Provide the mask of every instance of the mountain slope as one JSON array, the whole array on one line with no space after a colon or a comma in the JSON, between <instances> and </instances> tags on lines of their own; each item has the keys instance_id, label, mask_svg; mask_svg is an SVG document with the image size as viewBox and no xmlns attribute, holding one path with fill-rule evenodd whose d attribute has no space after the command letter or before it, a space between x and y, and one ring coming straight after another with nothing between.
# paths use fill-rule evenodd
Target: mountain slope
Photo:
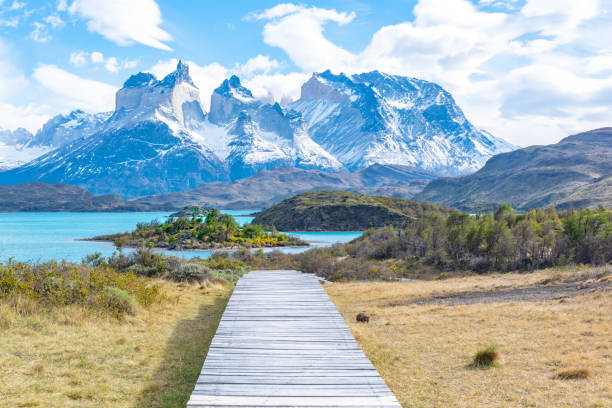
<instances>
[{"instance_id":1,"label":"mountain slope","mask_svg":"<svg viewBox=\"0 0 612 408\"><path fill-rule=\"evenodd\" d=\"M237 76L233 76L216 88L211 97L211 105L207 120L211 124L224 129L226 144L219 145L216 154L227 162L230 169L230 178L235 179L247 177L265 169L288 166L326 170L332 172L342 170L343 165L310 138L304 122L299 114L282 108L278 103L272 105L263 103L253 97L251 91L244 87ZM211 126L201 130L205 138Z\"/></svg>"},{"instance_id":2,"label":"mountain slope","mask_svg":"<svg viewBox=\"0 0 612 408\"><path fill-rule=\"evenodd\" d=\"M381 73L377 71L349 76L343 74L334 75L329 70L312 76L302 87L300 99L287 106L301 113L308 124L308 130L314 140L350 169L362 168L373 163L398 164L410 165L443 174L450 175L469 173L481 167L488 158L495 154L512 150L516 147L474 127L466 118L450 94L438 85L426 81Z\"/></svg>"},{"instance_id":3,"label":"mountain slope","mask_svg":"<svg viewBox=\"0 0 612 408\"><path fill-rule=\"evenodd\" d=\"M193 205L202 205L228 209L250 209L267 208L290 196L311 190L334 189L369 194L382 194L395 197L409 198L422 189L428 182L438 176L422 170L404 166L375 165L352 173L341 172L336 173L288 167L262 171L250 177L230 182L216 182L206 183L194 189L168 194L144 197L133 200L134 202L157 208L173 209Z\"/></svg>"},{"instance_id":4,"label":"mountain slope","mask_svg":"<svg viewBox=\"0 0 612 408\"><path fill-rule=\"evenodd\" d=\"M39 131L28 140L28 146L44 146L52 148L56 148L80 138L84 138L98 132L103 123L111 116L112 112L106 112L94 114L90 114L80 110L74 110L67 115L59 114L47 121Z\"/></svg>"},{"instance_id":5,"label":"mountain slope","mask_svg":"<svg viewBox=\"0 0 612 408\"><path fill-rule=\"evenodd\" d=\"M265 170L283 167L318 170L330 173L360 170L373 164L406 165L441 174L460 174L476 170L492 155L501 151L511 150L513 146L477 129L469 123L449 93L434 83L374 72L349 76L332 74L328 71L315 75L303 86L301 98L285 107L261 102L234 76L224 80L211 96L210 113L203 112L199 91L191 79L187 65L179 61L175 71L160 80L150 73L139 73L131 76L117 93L114 112L93 115L78 111L52 118L28 143L48 153L14 169L0 173L0 183L7 184L35 181L75 184L98 194L113 193L127 198L147 195L168 193L194 188L203 183L243 179Z\"/></svg>"},{"instance_id":6,"label":"mountain slope","mask_svg":"<svg viewBox=\"0 0 612 408\"><path fill-rule=\"evenodd\" d=\"M507 202L520 211L551 205L563 208L568 206L585 207L608 206L612 205L612 128L603 128L567 137L556 144L544 146L534 146L495 156L490 159L482 169L472 175L455 178L441 178L430 183L423 192L417 195L417 199L445 204L471 211L494 209L499 202Z\"/></svg>"},{"instance_id":7,"label":"mountain slope","mask_svg":"<svg viewBox=\"0 0 612 408\"><path fill-rule=\"evenodd\" d=\"M200 107L198 92L190 79L187 66L179 62L177 70L159 81L152 74L138 74L129 78L117 93L115 110L111 117L100 126L98 132L67 144L19 168L0 174L0 181L4 183L17 183L35 180L53 183L59 182L81 186L96 194L107 193L119 194L126 197L181 190L195 187L206 181L228 179L226 166L210 150L196 141L189 128L193 121L199 122L204 115Z\"/></svg>"},{"instance_id":8,"label":"mountain slope","mask_svg":"<svg viewBox=\"0 0 612 408\"><path fill-rule=\"evenodd\" d=\"M28 130L21 128L13 130L0 129L0 171L17 167L24 164L49 151L49 147L32 147L28 144L34 136Z\"/></svg>"},{"instance_id":9,"label":"mountain slope","mask_svg":"<svg viewBox=\"0 0 612 408\"><path fill-rule=\"evenodd\" d=\"M152 209L146 206L126 201L115 195L108 195L96 196L81 188L64 184L50 184L39 182L34 182L7 186L0 185L0 212L39 212L46 211L51 212L66 211L87 212L110 211L146 211Z\"/></svg>"},{"instance_id":10,"label":"mountain slope","mask_svg":"<svg viewBox=\"0 0 612 408\"><path fill-rule=\"evenodd\" d=\"M394 198L370 196L341 191L312 191L289 198L274 206L257 214L252 223L273 226L282 231L361 231L370 228L376 228L392 225L399 227L404 227L417 217L424 212L434 210L441 211L443 215L450 213L452 209L438 205Z\"/></svg>"}]
</instances>

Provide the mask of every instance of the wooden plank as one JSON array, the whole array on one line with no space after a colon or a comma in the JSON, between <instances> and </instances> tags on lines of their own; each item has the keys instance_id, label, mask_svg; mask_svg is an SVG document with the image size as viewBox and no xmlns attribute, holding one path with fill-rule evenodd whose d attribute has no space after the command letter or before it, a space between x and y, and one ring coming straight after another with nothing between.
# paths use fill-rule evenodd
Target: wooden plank
<instances>
[{"instance_id":1,"label":"wooden plank","mask_svg":"<svg viewBox=\"0 0 612 408\"><path fill-rule=\"evenodd\" d=\"M253 271L240 279L228 304L210 348L200 376L187 406L192 408L212 407L400 407L392 393L357 344L344 321L315 276L294 271Z\"/></svg>"}]
</instances>

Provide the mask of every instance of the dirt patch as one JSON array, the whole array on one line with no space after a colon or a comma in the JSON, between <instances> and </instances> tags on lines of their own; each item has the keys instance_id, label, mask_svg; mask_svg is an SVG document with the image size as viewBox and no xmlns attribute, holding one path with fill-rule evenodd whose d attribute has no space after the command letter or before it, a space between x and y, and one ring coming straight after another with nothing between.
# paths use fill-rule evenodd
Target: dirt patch
<instances>
[{"instance_id":1,"label":"dirt patch","mask_svg":"<svg viewBox=\"0 0 612 408\"><path fill-rule=\"evenodd\" d=\"M559 284L542 285L519 288L485 291L475 291L463 292L446 295L435 296L411 301L391 304L390 306L416 305L435 304L448 306L481 303L531 302L556 300L596 292L604 292L612 290L612 282L578 282Z\"/></svg>"}]
</instances>

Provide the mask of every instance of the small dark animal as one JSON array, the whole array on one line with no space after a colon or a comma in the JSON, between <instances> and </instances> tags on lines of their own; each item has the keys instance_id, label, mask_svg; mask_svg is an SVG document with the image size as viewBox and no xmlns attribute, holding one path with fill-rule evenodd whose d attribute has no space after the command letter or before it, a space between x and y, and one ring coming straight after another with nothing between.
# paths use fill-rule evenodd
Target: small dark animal
<instances>
[{"instance_id":1,"label":"small dark animal","mask_svg":"<svg viewBox=\"0 0 612 408\"><path fill-rule=\"evenodd\" d=\"M357 313L356 320L359 322L363 322L368 323L370 318L371 317L364 313L359 313L358 315Z\"/></svg>"}]
</instances>

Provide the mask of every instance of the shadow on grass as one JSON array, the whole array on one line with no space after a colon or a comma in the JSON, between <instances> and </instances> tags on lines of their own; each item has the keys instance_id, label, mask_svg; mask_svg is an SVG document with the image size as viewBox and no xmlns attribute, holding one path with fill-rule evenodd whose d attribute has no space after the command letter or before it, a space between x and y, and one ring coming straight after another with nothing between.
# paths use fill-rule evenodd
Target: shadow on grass
<instances>
[{"instance_id":1,"label":"shadow on grass","mask_svg":"<svg viewBox=\"0 0 612 408\"><path fill-rule=\"evenodd\" d=\"M213 304L202 306L199 311L196 319L186 319L179 322L175 328L165 350L164 358L151 379L149 384L139 396L134 408L174 408L185 407L199 375L211 342L229 298L229 294L216 297Z\"/></svg>"}]
</instances>

